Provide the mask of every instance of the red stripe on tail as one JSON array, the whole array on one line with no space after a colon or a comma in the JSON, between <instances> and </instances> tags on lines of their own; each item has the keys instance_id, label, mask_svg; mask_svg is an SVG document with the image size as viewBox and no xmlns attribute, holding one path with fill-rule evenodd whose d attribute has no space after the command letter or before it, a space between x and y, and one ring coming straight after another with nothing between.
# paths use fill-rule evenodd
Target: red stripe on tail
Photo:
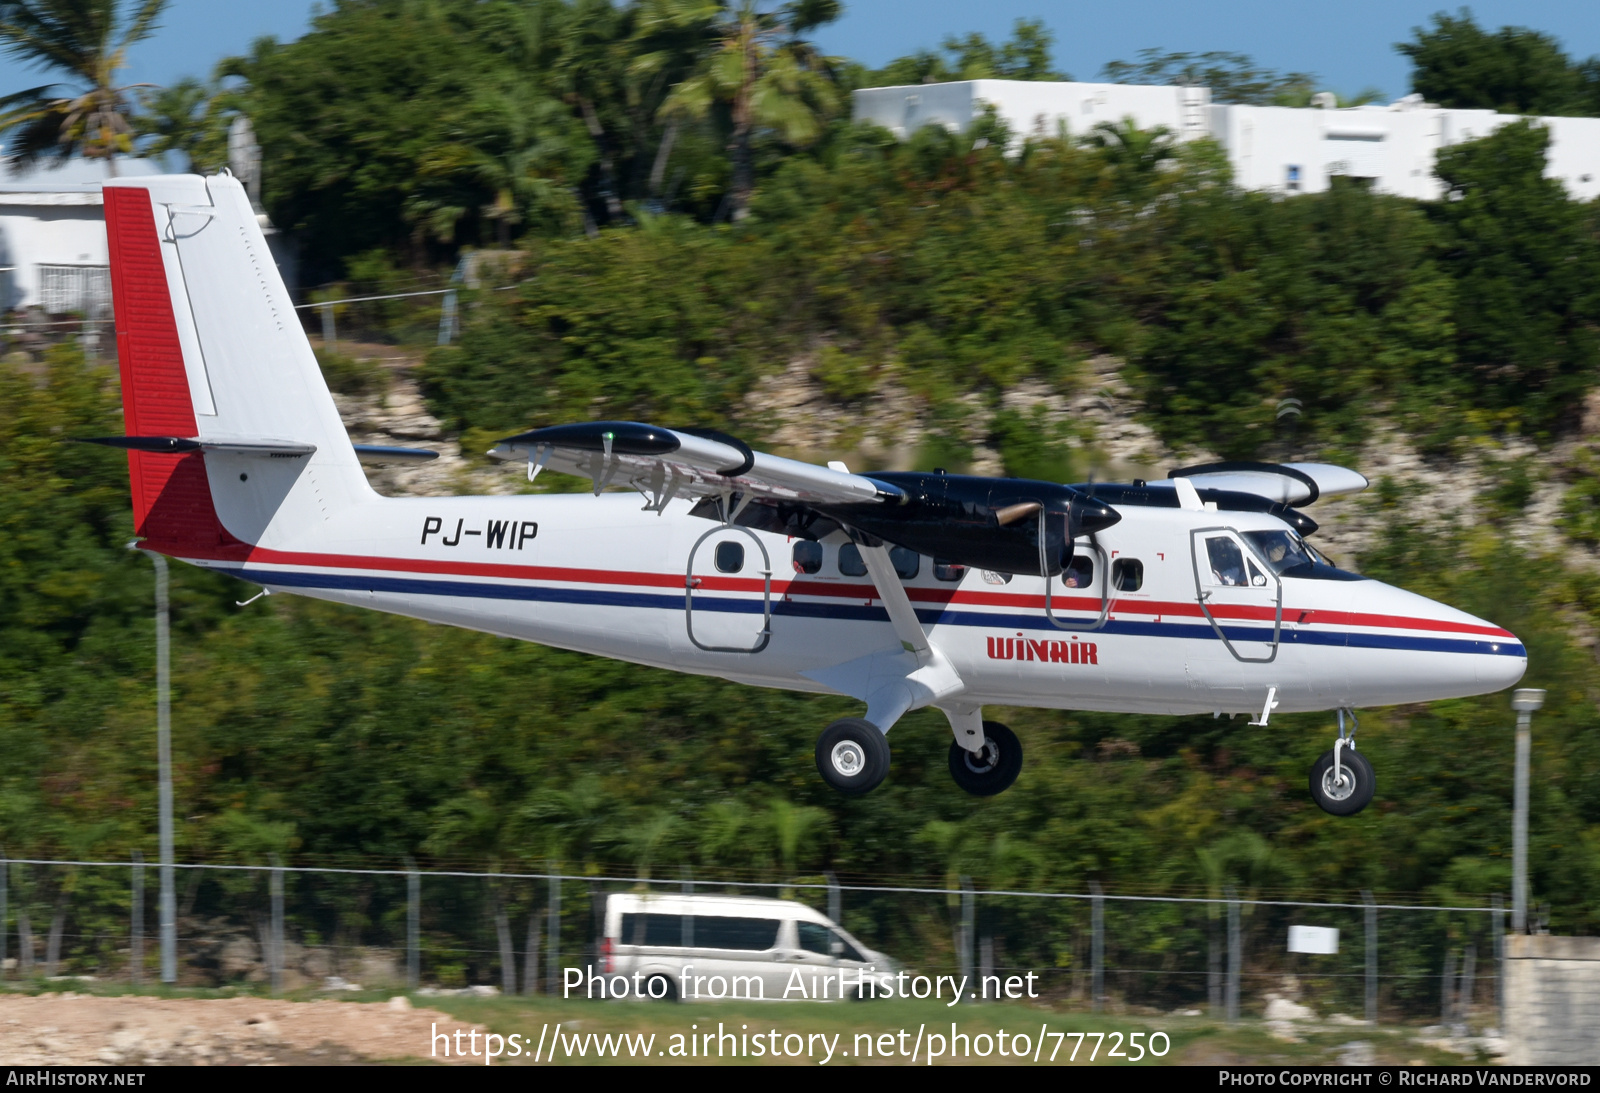
<instances>
[{"instance_id":1,"label":"red stripe on tail","mask_svg":"<svg viewBox=\"0 0 1600 1093\"><path fill-rule=\"evenodd\" d=\"M141 187L107 186L103 190L126 435L196 437L198 432L150 195ZM164 553L183 554L185 549L203 548L210 551L242 544L222 528L215 512L201 452L173 455L133 451L128 452L135 532L152 540L147 545Z\"/></svg>"}]
</instances>

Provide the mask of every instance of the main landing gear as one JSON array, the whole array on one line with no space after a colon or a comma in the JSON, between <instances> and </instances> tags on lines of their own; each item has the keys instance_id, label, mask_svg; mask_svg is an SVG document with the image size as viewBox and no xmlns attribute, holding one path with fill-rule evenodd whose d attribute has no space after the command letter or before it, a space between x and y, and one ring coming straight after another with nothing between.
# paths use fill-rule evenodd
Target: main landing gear
<instances>
[{"instance_id":1,"label":"main landing gear","mask_svg":"<svg viewBox=\"0 0 1600 1093\"><path fill-rule=\"evenodd\" d=\"M1373 798L1376 786L1374 770L1368 760L1355 750L1355 731L1358 726L1353 710L1339 709L1339 736L1333 749L1323 754L1311 767L1309 778L1310 791L1318 806L1332 815L1347 816L1360 812ZM1352 727L1347 735L1344 722L1348 713Z\"/></svg>"},{"instance_id":2,"label":"main landing gear","mask_svg":"<svg viewBox=\"0 0 1600 1093\"><path fill-rule=\"evenodd\" d=\"M876 788L889 773L890 749L883 731L866 719L850 718L831 723L820 736L814 753L820 775L832 788L847 796L860 796ZM969 794L985 797L997 795L1013 785L1023 764L1023 749L1017 737L1004 723L982 720L975 710L952 719L960 733L981 723L984 740L975 752L952 740L947 763L954 782Z\"/></svg>"}]
</instances>

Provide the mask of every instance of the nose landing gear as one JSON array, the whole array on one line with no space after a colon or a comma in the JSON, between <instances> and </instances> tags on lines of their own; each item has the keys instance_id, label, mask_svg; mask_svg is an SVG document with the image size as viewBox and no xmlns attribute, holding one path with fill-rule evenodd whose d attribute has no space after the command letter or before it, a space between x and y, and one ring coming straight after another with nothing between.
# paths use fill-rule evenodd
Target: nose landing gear
<instances>
[{"instance_id":1,"label":"nose landing gear","mask_svg":"<svg viewBox=\"0 0 1600 1093\"><path fill-rule=\"evenodd\" d=\"M1009 788L1020 772L1024 758L1020 742L1012 730L1001 722L983 721L983 729L985 738L981 750L975 753L952 741L949 751L949 769L953 779L961 789L974 796L994 796Z\"/></svg>"},{"instance_id":2,"label":"nose landing gear","mask_svg":"<svg viewBox=\"0 0 1600 1093\"><path fill-rule=\"evenodd\" d=\"M1338 709L1339 736L1333 749L1323 754L1311 767L1309 781L1311 795L1321 809L1333 815L1346 816L1358 813L1372 800L1376 786L1373 767L1355 748L1355 731L1358 726L1353 710ZM1346 734L1345 719L1348 713L1352 726L1350 733Z\"/></svg>"}]
</instances>

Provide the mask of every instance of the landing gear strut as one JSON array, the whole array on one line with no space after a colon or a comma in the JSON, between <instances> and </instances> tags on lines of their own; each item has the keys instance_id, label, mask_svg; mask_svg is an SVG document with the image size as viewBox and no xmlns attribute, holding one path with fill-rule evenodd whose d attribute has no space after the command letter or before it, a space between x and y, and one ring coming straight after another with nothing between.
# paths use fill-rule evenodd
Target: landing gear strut
<instances>
[{"instance_id":1,"label":"landing gear strut","mask_svg":"<svg viewBox=\"0 0 1600 1093\"><path fill-rule=\"evenodd\" d=\"M890 765L890 749L884 733L873 723L860 718L846 718L830 724L820 736L816 748L815 756L819 773L832 788L847 796L859 796L871 791L886 778Z\"/></svg>"},{"instance_id":2,"label":"landing gear strut","mask_svg":"<svg viewBox=\"0 0 1600 1093\"><path fill-rule=\"evenodd\" d=\"M1339 735L1334 748L1320 757L1311 767L1309 779L1310 791L1318 806L1330 814L1344 816L1357 814L1372 800L1376 787L1374 771L1370 763L1355 748L1355 731L1358 725L1353 711L1339 709L1338 713ZM1347 735L1344 720L1348 714L1352 727Z\"/></svg>"},{"instance_id":3,"label":"landing gear strut","mask_svg":"<svg viewBox=\"0 0 1600 1093\"><path fill-rule=\"evenodd\" d=\"M981 749L975 753L952 741L949 753L949 767L952 777L959 787L974 796L994 796L1009 788L1020 772L1023 760L1022 746L1016 736L1005 724L985 720L982 724L985 739Z\"/></svg>"}]
</instances>

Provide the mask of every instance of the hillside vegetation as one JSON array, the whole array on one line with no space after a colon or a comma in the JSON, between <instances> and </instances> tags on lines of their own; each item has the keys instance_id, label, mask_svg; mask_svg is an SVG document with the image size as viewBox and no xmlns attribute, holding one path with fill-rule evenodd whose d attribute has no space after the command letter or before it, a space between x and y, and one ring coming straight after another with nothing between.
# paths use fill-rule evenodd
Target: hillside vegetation
<instances>
[{"instance_id":1,"label":"hillside vegetation","mask_svg":"<svg viewBox=\"0 0 1600 1093\"><path fill-rule=\"evenodd\" d=\"M398 272L436 262L473 238L517 253L464 295L459 340L429 353L419 377L432 409L475 452L486 439L542 424L609 416L729 429L759 444L774 422L748 408L756 386L799 362L838 416L863 415L888 390L916 408L918 464L960 466L988 450L1012 473L1069 479L1101 463L1094 428L1006 395L1083 392L1091 358L1117 357L1141 419L1174 451L1359 462L1377 435L1400 435L1441 474L1472 461L1481 491L1456 512L1411 480L1384 480L1358 507L1373 531L1352 566L1508 626L1530 647L1529 685L1550 689L1535 725L1532 888L1561 933L1600 929L1600 767L1594 634L1600 626L1600 471L1582 415L1600 376L1600 213L1542 177L1548 134L1524 121L1440 156L1447 200L1417 204L1341 183L1325 194L1281 198L1234 189L1218 148L1125 127L1017 142L992 120L961 136L929 128L906 142L845 122L818 90L810 136L769 119L752 128L749 215L726 215L741 153L726 102L683 113L664 179L652 180L670 90L696 71L696 50L679 50L677 75L635 85L640 62L607 50L685 31L653 6L418 5L342 2L297 44L266 44L236 64L263 138L269 208L327 269ZM894 773L866 799L841 800L817 779L810 754L819 728L855 704L675 675L284 596L237 608L244 586L195 569L174 570L174 721L180 856L189 860L514 865L709 877L973 878L981 886L1108 890L1383 895L1479 901L1510 888L1511 718L1504 695L1363 714L1362 747L1378 771L1379 800L1351 820L1322 815L1305 792L1306 769L1332 737L1329 716L1286 716L1258 729L1236 721L1003 710L1030 756L1017 786L992 801L960 796L944 769L949 729L933 710L910 715L893 731ZM63 438L121 430L115 372L60 346L42 360L7 356L0 379L0 839L11 857L155 857L153 630L150 562L124 549L131 535L125 463ZM1071 963L1059 939L1084 924L1071 906L1050 922L1010 921L1013 956ZM359 934L382 918L355 882L297 923ZM473 160L472 126L530 126L518 158ZM574 39L558 46L494 13L563 12ZM1529 545L1526 508L1540 491L1558 498L1557 537ZM627 35L579 32L607 14L639 21ZM1288 397L1305 408L1292 430L1277 415ZM331 81L354 65L363 75L335 95Z\"/></svg>"}]
</instances>

